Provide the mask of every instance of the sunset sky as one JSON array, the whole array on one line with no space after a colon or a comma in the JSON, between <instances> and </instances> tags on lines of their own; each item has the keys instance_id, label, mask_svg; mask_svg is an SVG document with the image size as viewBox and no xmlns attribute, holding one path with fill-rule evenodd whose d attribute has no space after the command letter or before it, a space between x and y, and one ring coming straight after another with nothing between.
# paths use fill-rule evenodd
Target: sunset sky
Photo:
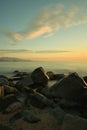
<instances>
[{"instance_id":1,"label":"sunset sky","mask_svg":"<svg viewBox=\"0 0 87 130\"><path fill-rule=\"evenodd\" d=\"M0 0L0 57L14 57L33 60L44 61L87 61L87 0Z\"/></svg>"}]
</instances>

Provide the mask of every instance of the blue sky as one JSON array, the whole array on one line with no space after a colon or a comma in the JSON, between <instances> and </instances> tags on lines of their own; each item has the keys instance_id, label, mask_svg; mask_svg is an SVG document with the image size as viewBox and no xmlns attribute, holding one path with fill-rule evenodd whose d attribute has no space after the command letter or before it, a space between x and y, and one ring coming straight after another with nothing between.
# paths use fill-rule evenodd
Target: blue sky
<instances>
[{"instance_id":1,"label":"blue sky","mask_svg":"<svg viewBox=\"0 0 87 130\"><path fill-rule=\"evenodd\" d=\"M23 58L37 60L87 60L87 51L86 53L87 47L87 1L85 0L0 0L0 54L1 58L3 56Z\"/></svg>"}]
</instances>

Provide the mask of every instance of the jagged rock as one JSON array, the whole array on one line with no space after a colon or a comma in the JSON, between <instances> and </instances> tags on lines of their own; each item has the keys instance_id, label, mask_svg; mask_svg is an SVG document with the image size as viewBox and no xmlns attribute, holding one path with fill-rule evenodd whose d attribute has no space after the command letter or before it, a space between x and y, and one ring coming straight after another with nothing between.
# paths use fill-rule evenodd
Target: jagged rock
<instances>
[{"instance_id":1,"label":"jagged rock","mask_svg":"<svg viewBox=\"0 0 87 130\"><path fill-rule=\"evenodd\" d=\"M1 98L0 99L0 111L3 111L5 109L11 104L17 101L18 101L15 95L14 94L10 94L10 95L5 96Z\"/></svg>"},{"instance_id":2,"label":"jagged rock","mask_svg":"<svg viewBox=\"0 0 87 130\"><path fill-rule=\"evenodd\" d=\"M9 86L14 87L15 87L15 83L13 81L9 80Z\"/></svg>"},{"instance_id":3,"label":"jagged rock","mask_svg":"<svg viewBox=\"0 0 87 130\"><path fill-rule=\"evenodd\" d=\"M43 95L37 92L33 92L35 93L31 93L29 96L31 105L36 106L34 107L42 108L42 109L47 106L48 107L55 107L55 103L54 102Z\"/></svg>"},{"instance_id":4,"label":"jagged rock","mask_svg":"<svg viewBox=\"0 0 87 130\"><path fill-rule=\"evenodd\" d=\"M54 74L54 80L59 80L67 76L64 74Z\"/></svg>"},{"instance_id":5,"label":"jagged rock","mask_svg":"<svg viewBox=\"0 0 87 130\"><path fill-rule=\"evenodd\" d=\"M87 120L83 118L78 117L80 116L75 116L68 114L66 114L64 118L63 125L62 124L62 129L60 130L87 130Z\"/></svg>"},{"instance_id":6,"label":"jagged rock","mask_svg":"<svg viewBox=\"0 0 87 130\"><path fill-rule=\"evenodd\" d=\"M42 67L40 67L36 69L31 73L31 77L33 81L35 84L39 84L43 86L46 86L48 83L49 78L45 71Z\"/></svg>"},{"instance_id":7,"label":"jagged rock","mask_svg":"<svg viewBox=\"0 0 87 130\"><path fill-rule=\"evenodd\" d=\"M5 78L0 78L0 85L4 86L5 85L9 85L9 81Z\"/></svg>"},{"instance_id":8,"label":"jagged rock","mask_svg":"<svg viewBox=\"0 0 87 130\"><path fill-rule=\"evenodd\" d=\"M52 71L48 71L47 74L50 80L54 80L54 73Z\"/></svg>"},{"instance_id":9,"label":"jagged rock","mask_svg":"<svg viewBox=\"0 0 87 130\"><path fill-rule=\"evenodd\" d=\"M13 130L13 129L6 125L0 124L0 130Z\"/></svg>"},{"instance_id":10,"label":"jagged rock","mask_svg":"<svg viewBox=\"0 0 87 130\"><path fill-rule=\"evenodd\" d=\"M12 113L18 110L22 109L23 106L22 103L18 102L15 102L11 104L4 110L4 113Z\"/></svg>"},{"instance_id":11,"label":"jagged rock","mask_svg":"<svg viewBox=\"0 0 87 130\"><path fill-rule=\"evenodd\" d=\"M59 80L65 77L65 74L54 74L53 72L49 71L48 70L47 75L48 75L50 80Z\"/></svg>"},{"instance_id":12,"label":"jagged rock","mask_svg":"<svg viewBox=\"0 0 87 130\"><path fill-rule=\"evenodd\" d=\"M86 83L87 83L87 76L84 76L83 78Z\"/></svg>"},{"instance_id":13,"label":"jagged rock","mask_svg":"<svg viewBox=\"0 0 87 130\"><path fill-rule=\"evenodd\" d=\"M76 112L78 109L78 112L81 106L81 104L74 101L63 99L61 99L58 103L58 105L62 107L62 108L73 109L71 110L75 109L74 110L76 109Z\"/></svg>"},{"instance_id":14,"label":"jagged rock","mask_svg":"<svg viewBox=\"0 0 87 130\"><path fill-rule=\"evenodd\" d=\"M29 74L26 72L20 72L17 70L12 73L14 74L13 77L22 77L20 78L27 76Z\"/></svg>"},{"instance_id":15,"label":"jagged rock","mask_svg":"<svg viewBox=\"0 0 87 130\"><path fill-rule=\"evenodd\" d=\"M51 94L55 97L57 97L71 100L76 101L82 101L84 97L83 96L84 90L85 92L85 87L87 87L85 83L76 73L73 73L68 76L64 78L59 82L52 86L50 89Z\"/></svg>"},{"instance_id":16,"label":"jagged rock","mask_svg":"<svg viewBox=\"0 0 87 130\"><path fill-rule=\"evenodd\" d=\"M33 83L32 78L31 80L31 75L29 73L28 75L16 83L15 87L19 90L21 91L23 88L23 87L32 85Z\"/></svg>"},{"instance_id":17,"label":"jagged rock","mask_svg":"<svg viewBox=\"0 0 87 130\"><path fill-rule=\"evenodd\" d=\"M40 121L40 118L37 117L32 114L28 111L24 111L22 112L23 118L23 120L29 123L36 123Z\"/></svg>"},{"instance_id":18,"label":"jagged rock","mask_svg":"<svg viewBox=\"0 0 87 130\"><path fill-rule=\"evenodd\" d=\"M45 88L41 87L37 89L36 92L38 92L47 97L50 98L52 97L49 90L49 87L43 87Z\"/></svg>"},{"instance_id":19,"label":"jagged rock","mask_svg":"<svg viewBox=\"0 0 87 130\"><path fill-rule=\"evenodd\" d=\"M6 94L15 93L17 92L17 89L16 88L5 85L4 90L5 95Z\"/></svg>"},{"instance_id":20,"label":"jagged rock","mask_svg":"<svg viewBox=\"0 0 87 130\"><path fill-rule=\"evenodd\" d=\"M18 92L17 94L16 92L16 97L18 101L19 101L23 104L25 104L27 100L28 96L27 93L23 92L22 93Z\"/></svg>"}]
</instances>

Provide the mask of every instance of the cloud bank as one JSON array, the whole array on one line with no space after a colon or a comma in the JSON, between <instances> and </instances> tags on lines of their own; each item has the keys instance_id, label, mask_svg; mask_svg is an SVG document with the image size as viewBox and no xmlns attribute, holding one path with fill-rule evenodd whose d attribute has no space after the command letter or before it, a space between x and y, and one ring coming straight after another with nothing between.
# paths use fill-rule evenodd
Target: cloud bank
<instances>
[{"instance_id":1,"label":"cloud bank","mask_svg":"<svg viewBox=\"0 0 87 130\"><path fill-rule=\"evenodd\" d=\"M31 24L24 28L28 28L27 29L17 32L6 32L7 37L8 36L16 42L18 42L24 39L30 40L40 36L44 36L42 37L46 38L53 35L58 31L63 28L71 27L72 26L76 26L82 24L87 23L87 16L86 16L82 13L80 11L78 7L74 6L68 8L61 4L58 4L50 6L43 8L45 9L40 10L36 16L31 22Z\"/></svg>"},{"instance_id":2,"label":"cloud bank","mask_svg":"<svg viewBox=\"0 0 87 130\"><path fill-rule=\"evenodd\" d=\"M64 50L36 50L38 51L30 50L24 50L20 49L18 50L0 50L0 54L2 54L7 53L5 54L12 53L67 53L72 51Z\"/></svg>"}]
</instances>

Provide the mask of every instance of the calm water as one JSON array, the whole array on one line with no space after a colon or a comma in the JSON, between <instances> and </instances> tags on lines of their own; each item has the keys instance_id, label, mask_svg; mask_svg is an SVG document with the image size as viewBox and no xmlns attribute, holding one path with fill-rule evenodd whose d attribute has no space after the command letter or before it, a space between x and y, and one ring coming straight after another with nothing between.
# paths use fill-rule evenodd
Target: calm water
<instances>
[{"instance_id":1,"label":"calm water","mask_svg":"<svg viewBox=\"0 0 87 130\"><path fill-rule=\"evenodd\" d=\"M7 75L12 74L13 71L16 70L28 72L32 72L35 68L42 66L46 71L53 71L55 73L65 73L67 74L71 72L77 72L80 76L84 76L87 75L87 62L0 62L0 74L4 74Z\"/></svg>"}]
</instances>

